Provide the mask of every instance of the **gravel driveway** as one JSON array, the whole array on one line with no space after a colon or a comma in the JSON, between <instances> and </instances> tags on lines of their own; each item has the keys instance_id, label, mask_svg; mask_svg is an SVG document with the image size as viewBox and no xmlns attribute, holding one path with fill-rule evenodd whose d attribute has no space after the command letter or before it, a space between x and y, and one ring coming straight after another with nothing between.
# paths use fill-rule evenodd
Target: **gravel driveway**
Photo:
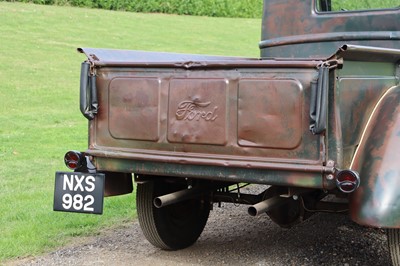
<instances>
[{"instance_id":1,"label":"gravel driveway","mask_svg":"<svg viewBox=\"0 0 400 266\"><path fill-rule=\"evenodd\" d=\"M252 217L248 215L246 206L234 206L226 203L222 208L214 207L205 230L196 244L186 249L173 252L159 250L148 243L141 232L138 222L134 221L124 227L103 232L99 236L90 238L81 243L66 247L41 257L12 262L10 265L158 265L348 265L373 266L390 264L385 235L383 230L364 228L350 221L346 215L318 213L302 223L290 229L283 229L271 222L267 215Z\"/></svg>"}]
</instances>

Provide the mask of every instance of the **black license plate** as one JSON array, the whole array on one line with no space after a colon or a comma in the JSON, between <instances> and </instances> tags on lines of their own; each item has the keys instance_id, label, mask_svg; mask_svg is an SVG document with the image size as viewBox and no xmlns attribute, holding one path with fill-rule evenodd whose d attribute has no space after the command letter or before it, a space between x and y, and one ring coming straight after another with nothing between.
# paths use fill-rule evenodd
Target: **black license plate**
<instances>
[{"instance_id":1,"label":"black license plate","mask_svg":"<svg viewBox=\"0 0 400 266\"><path fill-rule=\"evenodd\" d=\"M53 207L54 211L74 212L85 213L102 214L103 210L104 187L105 175L100 173L90 174L92 173L66 172L56 172L55 177L54 206Z\"/></svg>"}]
</instances>

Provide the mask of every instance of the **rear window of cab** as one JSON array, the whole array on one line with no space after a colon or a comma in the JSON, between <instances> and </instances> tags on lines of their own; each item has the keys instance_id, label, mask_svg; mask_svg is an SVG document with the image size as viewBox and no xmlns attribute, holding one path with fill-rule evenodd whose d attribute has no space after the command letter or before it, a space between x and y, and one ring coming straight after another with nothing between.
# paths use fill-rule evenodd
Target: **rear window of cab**
<instances>
[{"instance_id":1,"label":"rear window of cab","mask_svg":"<svg viewBox=\"0 0 400 266\"><path fill-rule=\"evenodd\" d=\"M396 9L400 8L400 0L316 0L316 10L319 12L335 12L358 11L377 10L382 9Z\"/></svg>"}]
</instances>

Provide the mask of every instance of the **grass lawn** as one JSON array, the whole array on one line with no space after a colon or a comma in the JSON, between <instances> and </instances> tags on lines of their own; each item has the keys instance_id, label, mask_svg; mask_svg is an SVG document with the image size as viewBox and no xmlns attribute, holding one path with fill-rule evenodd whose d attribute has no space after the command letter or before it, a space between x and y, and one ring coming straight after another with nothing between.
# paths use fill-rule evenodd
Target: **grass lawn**
<instances>
[{"instance_id":1,"label":"grass lawn","mask_svg":"<svg viewBox=\"0 0 400 266\"><path fill-rule=\"evenodd\" d=\"M135 218L135 207L133 195L105 198L104 214L102 216L52 212L54 181L54 171L59 170L67 170L62 161L65 151L70 149L85 150L87 143L87 120L79 113L79 85L80 63L86 58L76 52L76 47L92 47L181 52L226 55L259 56L258 45L261 23L261 19L238 19L197 17L151 14L141 14L67 7L44 6L11 2L0 2L0 187L0 263L13 258L35 255L48 251L66 243L74 236L95 234L102 228L130 222Z\"/></svg>"}]
</instances>

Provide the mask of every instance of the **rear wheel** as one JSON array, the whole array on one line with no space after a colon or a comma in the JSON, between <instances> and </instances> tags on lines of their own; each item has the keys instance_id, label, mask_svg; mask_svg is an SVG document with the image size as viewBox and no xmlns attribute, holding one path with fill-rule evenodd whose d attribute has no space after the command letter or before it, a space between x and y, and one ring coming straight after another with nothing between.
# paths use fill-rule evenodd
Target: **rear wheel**
<instances>
[{"instance_id":1,"label":"rear wheel","mask_svg":"<svg viewBox=\"0 0 400 266\"><path fill-rule=\"evenodd\" d=\"M387 229L387 234L389 251L391 256L392 264L394 266L400 266L400 229L392 228L394 229Z\"/></svg>"},{"instance_id":2,"label":"rear wheel","mask_svg":"<svg viewBox=\"0 0 400 266\"><path fill-rule=\"evenodd\" d=\"M160 208L156 208L153 203L153 198L184 189L184 185L157 180L147 182L142 184L138 184L137 189L137 210L139 222L143 232L148 241L155 246L167 250L176 250L185 248L193 244L198 239L204 228L208 219L209 213L209 203L199 197Z\"/></svg>"}]
</instances>

